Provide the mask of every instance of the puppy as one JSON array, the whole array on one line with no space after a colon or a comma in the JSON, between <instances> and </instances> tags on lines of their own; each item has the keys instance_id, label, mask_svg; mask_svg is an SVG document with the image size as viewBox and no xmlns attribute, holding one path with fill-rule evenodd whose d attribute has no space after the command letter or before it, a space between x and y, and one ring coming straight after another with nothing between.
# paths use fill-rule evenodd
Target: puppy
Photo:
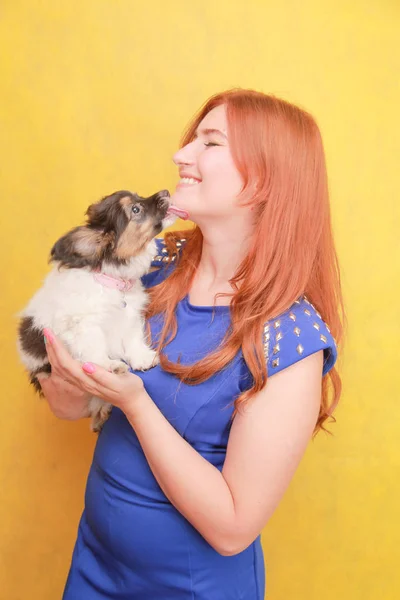
<instances>
[{"instance_id":1,"label":"puppy","mask_svg":"<svg viewBox=\"0 0 400 600\"><path fill-rule=\"evenodd\" d=\"M36 374L43 373L50 375L51 369L44 342L43 331L45 327L51 328L64 344L75 359L81 362L91 361L115 373L126 373L129 369L128 363L134 370L145 370L158 363L155 351L146 345L143 312L149 298L139 278L149 271L151 260L157 252L154 237L177 219L169 210L169 191L163 190L145 199L128 191L118 191L89 206L86 212L87 220L85 225L76 227L60 238L53 246L49 260L53 265L42 286L18 315L19 319L17 347L21 359L29 374L31 384L39 394L44 396ZM89 403L92 431L99 433L113 406L94 396Z\"/></svg>"}]
</instances>

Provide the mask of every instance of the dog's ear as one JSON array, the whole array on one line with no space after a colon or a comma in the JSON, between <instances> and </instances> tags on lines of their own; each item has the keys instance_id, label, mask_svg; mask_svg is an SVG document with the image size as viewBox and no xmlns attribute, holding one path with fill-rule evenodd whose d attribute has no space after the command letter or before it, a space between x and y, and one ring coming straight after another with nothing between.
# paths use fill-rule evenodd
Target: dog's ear
<instances>
[{"instance_id":1,"label":"dog's ear","mask_svg":"<svg viewBox=\"0 0 400 600\"><path fill-rule=\"evenodd\" d=\"M51 249L49 262L58 261L63 266L67 266L70 268L81 268L87 266L96 267L101 259L104 251L107 246L112 243L113 233L103 235L94 229L90 229L84 225L73 229L58 240Z\"/></svg>"},{"instance_id":2,"label":"dog's ear","mask_svg":"<svg viewBox=\"0 0 400 600\"><path fill-rule=\"evenodd\" d=\"M92 204L88 207L85 213L88 223L94 226L100 226L104 224L106 220L107 214L109 212L110 208L115 201L115 195L114 194L104 197L102 200Z\"/></svg>"},{"instance_id":3,"label":"dog's ear","mask_svg":"<svg viewBox=\"0 0 400 600\"><path fill-rule=\"evenodd\" d=\"M106 196L101 200L89 206L85 214L87 217L87 224L92 227L103 230L106 232L113 230L116 234L118 236L122 230L126 227L128 220L127 214L122 201L125 196L131 197L131 192L119 191L107 196Z\"/></svg>"}]
</instances>

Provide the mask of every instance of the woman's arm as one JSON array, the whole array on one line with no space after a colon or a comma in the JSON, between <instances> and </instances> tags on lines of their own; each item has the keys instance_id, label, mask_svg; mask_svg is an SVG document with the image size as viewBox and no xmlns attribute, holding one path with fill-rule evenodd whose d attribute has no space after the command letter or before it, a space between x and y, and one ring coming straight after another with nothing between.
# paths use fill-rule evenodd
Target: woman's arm
<instances>
[{"instance_id":1,"label":"woman's arm","mask_svg":"<svg viewBox=\"0 0 400 600\"><path fill-rule=\"evenodd\" d=\"M226 556L237 554L249 546L262 531L284 494L305 451L317 421L320 406L323 352L320 351L287 368L269 379L267 386L253 398L246 412L240 413L236 416L231 428L226 457L222 473L198 453L171 425L145 391L130 404L125 413L136 433L151 469L160 486L170 501L219 553Z\"/></svg>"},{"instance_id":2,"label":"woman's arm","mask_svg":"<svg viewBox=\"0 0 400 600\"><path fill-rule=\"evenodd\" d=\"M55 374L48 376L40 373L37 377L39 380L42 390L52 412L57 418L69 420L76 420L89 417L88 405L91 395L66 381Z\"/></svg>"},{"instance_id":3,"label":"woman's arm","mask_svg":"<svg viewBox=\"0 0 400 600\"><path fill-rule=\"evenodd\" d=\"M227 536L234 526L235 518L234 504L231 492L220 471L198 453L176 430L164 416L144 389L142 394L131 403L131 407L125 411L126 417L134 429L150 467L163 492L175 507L200 533L216 551L223 555L230 555L225 543Z\"/></svg>"},{"instance_id":4,"label":"woman's arm","mask_svg":"<svg viewBox=\"0 0 400 600\"><path fill-rule=\"evenodd\" d=\"M131 373L116 375L97 365L75 361L58 339L45 333L48 340L47 351L54 372L63 378L73 382L82 390L100 397L118 407L124 412L135 431L154 476L170 501L216 551L226 556L237 554L249 546L261 532L277 506L288 486L312 436L320 408L323 359L323 350L315 352L269 378L267 386L253 398L247 409L236 416L231 429L222 473L198 453L172 426L146 392L141 378Z\"/></svg>"}]
</instances>

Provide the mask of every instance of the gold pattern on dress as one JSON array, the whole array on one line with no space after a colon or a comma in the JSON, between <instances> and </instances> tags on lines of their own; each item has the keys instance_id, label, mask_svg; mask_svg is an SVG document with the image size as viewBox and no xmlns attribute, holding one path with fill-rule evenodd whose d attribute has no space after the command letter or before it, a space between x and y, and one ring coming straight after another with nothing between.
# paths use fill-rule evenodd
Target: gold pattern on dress
<instances>
[{"instance_id":1,"label":"gold pattern on dress","mask_svg":"<svg viewBox=\"0 0 400 600\"><path fill-rule=\"evenodd\" d=\"M320 325L316 322L314 322L313 325L314 328L318 330L320 329Z\"/></svg>"},{"instance_id":2,"label":"gold pattern on dress","mask_svg":"<svg viewBox=\"0 0 400 600\"><path fill-rule=\"evenodd\" d=\"M177 241L176 244L177 247L181 247L182 245L183 244L179 241Z\"/></svg>"},{"instance_id":3,"label":"gold pattern on dress","mask_svg":"<svg viewBox=\"0 0 400 600\"><path fill-rule=\"evenodd\" d=\"M168 256L164 256L163 258L162 256L162 260L163 262L167 262L169 261L169 257Z\"/></svg>"},{"instance_id":4,"label":"gold pattern on dress","mask_svg":"<svg viewBox=\"0 0 400 600\"><path fill-rule=\"evenodd\" d=\"M313 309L318 317L322 320L322 318L320 314L315 307L313 303L312 303L305 297L304 296L304 301L310 305Z\"/></svg>"},{"instance_id":5,"label":"gold pattern on dress","mask_svg":"<svg viewBox=\"0 0 400 600\"><path fill-rule=\"evenodd\" d=\"M266 359L267 360L268 360L269 350L269 335L270 337L269 330L269 325L267 322L264 326L264 355Z\"/></svg>"},{"instance_id":6,"label":"gold pattern on dress","mask_svg":"<svg viewBox=\"0 0 400 600\"><path fill-rule=\"evenodd\" d=\"M275 320L274 327L277 328L279 327L281 323L280 320L277 320L276 322Z\"/></svg>"},{"instance_id":7,"label":"gold pattern on dress","mask_svg":"<svg viewBox=\"0 0 400 600\"><path fill-rule=\"evenodd\" d=\"M296 304L300 304L300 300L297 299L293 302Z\"/></svg>"},{"instance_id":8,"label":"gold pattern on dress","mask_svg":"<svg viewBox=\"0 0 400 600\"><path fill-rule=\"evenodd\" d=\"M279 366L279 358L275 358L277 359L272 360L272 367L275 367Z\"/></svg>"},{"instance_id":9,"label":"gold pattern on dress","mask_svg":"<svg viewBox=\"0 0 400 600\"><path fill-rule=\"evenodd\" d=\"M300 344L299 344L296 349L299 354L301 355L303 353L304 349L302 345Z\"/></svg>"},{"instance_id":10,"label":"gold pattern on dress","mask_svg":"<svg viewBox=\"0 0 400 600\"><path fill-rule=\"evenodd\" d=\"M300 336L300 333L301 331L299 327L295 327L293 331L294 331L294 333L298 336Z\"/></svg>"},{"instance_id":11,"label":"gold pattern on dress","mask_svg":"<svg viewBox=\"0 0 400 600\"><path fill-rule=\"evenodd\" d=\"M280 346L279 343L277 344L273 347L273 354L277 354L280 350Z\"/></svg>"},{"instance_id":12,"label":"gold pattern on dress","mask_svg":"<svg viewBox=\"0 0 400 600\"><path fill-rule=\"evenodd\" d=\"M296 321L296 315L292 312L290 312L289 317L291 319L294 321Z\"/></svg>"},{"instance_id":13,"label":"gold pattern on dress","mask_svg":"<svg viewBox=\"0 0 400 600\"><path fill-rule=\"evenodd\" d=\"M167 254L168 252L168 251L165 247L163 248L162 249L162 253Z\"/></svg>"},{"instance_id":14,"label":"gold pattern on dress","mask_svg":"<svg viewBox=\"0 0 400 600\"><path fill-rule=\"evenodd\" d=\"M329 333L331 333L330 329L329 329L328 325L325 324L326 328Z\"/></svg>"},{"instance_id":15,"label":"gold pattern on dress","mask_svg":"<svg viewBox=\"0 0 400 600\"><path fill-rule=\"evenodd\" d=\"M276 342L280 341L283 337L283 336L282 332L278 332L276 335L275 340Z\"/></svg>"},{"instance_id":16,"label":"gold pattern on dress","mask_svg":"<svg viewBox=\"0 0 400 600\"><path fill-rule=\"evenodd\" d=\"M321 341L323 341L325 343L327 342L327 338L323 335L321 333L320 337Z\"/></svg>"},{"instance_id":17,"label":"gold pattern on dress","mask_svg":"<svg viewBox=\"0 0 400 600\"><path fill-rule=\"evenodd\" d=\"M306 314L309 316L311 316L311 312L307 309L305 309L304 312Z\"/></svg>"}]
</instances>

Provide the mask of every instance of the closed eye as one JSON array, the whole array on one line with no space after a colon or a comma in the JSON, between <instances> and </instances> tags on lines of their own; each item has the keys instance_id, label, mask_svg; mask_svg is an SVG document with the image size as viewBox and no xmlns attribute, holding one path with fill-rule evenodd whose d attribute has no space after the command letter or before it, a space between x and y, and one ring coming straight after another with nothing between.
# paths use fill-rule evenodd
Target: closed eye
<instances>
[{"instance_id":1,"label":"closed eye","mask_svg":"<svg viewBox=\"0 0 400 600\"><path fill-rule=\"evenodd\" d=\"M210 142L208 143L203 144L206 146L219 146L219 144L214 143Z\"/></svg>"}]
</instances>

